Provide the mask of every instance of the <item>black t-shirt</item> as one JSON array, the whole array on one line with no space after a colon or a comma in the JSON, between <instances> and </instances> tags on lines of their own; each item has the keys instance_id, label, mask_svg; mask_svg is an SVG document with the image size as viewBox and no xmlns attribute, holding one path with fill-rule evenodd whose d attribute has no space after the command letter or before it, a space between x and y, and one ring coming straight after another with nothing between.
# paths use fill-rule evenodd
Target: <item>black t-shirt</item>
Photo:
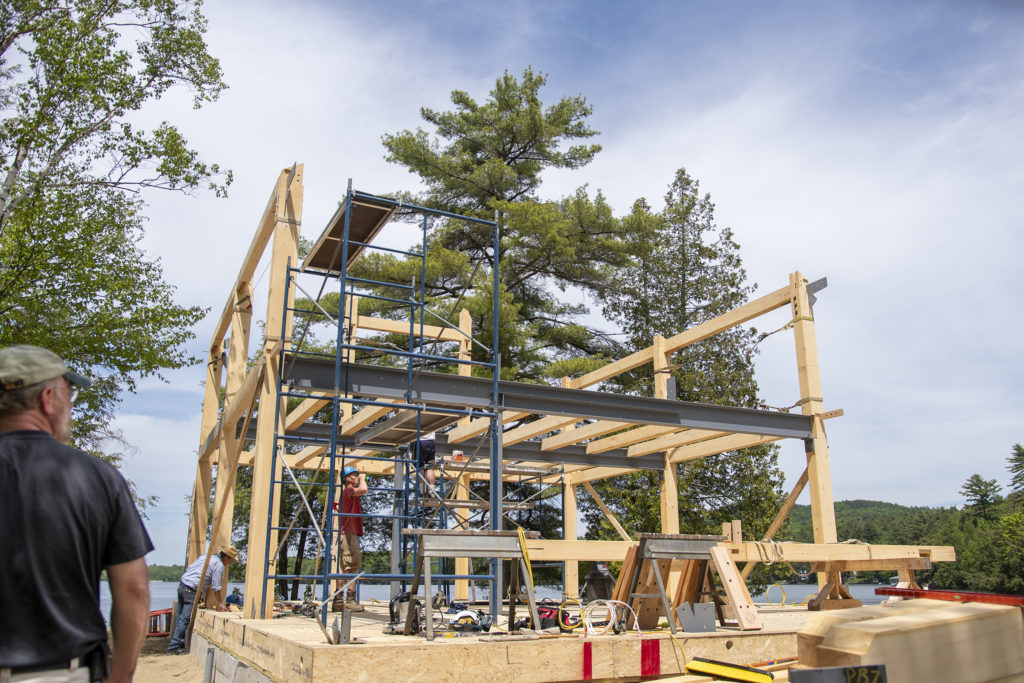
<instances>
[{"instance_id":1,"label":"black t-shirt","mask_svg":"<svg viewBox=\"0 0 1024 683\"><path fill-rule=\"evenodd\" d=\"M42 430L0 433L0 667L21 667L62 661L85 655L106 639L106 627L99 609L99 578L104 567L136 560L154 549L124 480L115 468L95 457L64 445Z\"/></svg>"}]
</instances>

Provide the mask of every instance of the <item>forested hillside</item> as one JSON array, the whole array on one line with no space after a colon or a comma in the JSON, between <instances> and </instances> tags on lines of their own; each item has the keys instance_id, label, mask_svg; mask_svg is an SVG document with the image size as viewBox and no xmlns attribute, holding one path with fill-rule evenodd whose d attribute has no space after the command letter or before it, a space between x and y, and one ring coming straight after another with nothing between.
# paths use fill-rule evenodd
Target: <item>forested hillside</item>
<instances>
[{"instance_id":1,"label":"forested hillside","mask_svg":"<svg viewBox=\"0 0 1024 683\"><path fill-rule=\"evenodd\" d=\"M839 541L884 544L953 545L956 549L956 563L939 563L930 571L917 572L918 582L938 588L1024 594L1024 499L1017 491L1004 498L998 495L998 488L979 478L968 480L962 492L969 502L962 509L946 508L907 507L891 503L861 500L835 502L838 537ZM811 543L813 539L809 506L794 506L788 526L780 539ZM851 582L885 581L896 572L862 572L846 579ZM983 495L978 495L978 483L987 485ZM808 566L797 564L795 568L803 572Z\"/></svg>"}]
</instances>

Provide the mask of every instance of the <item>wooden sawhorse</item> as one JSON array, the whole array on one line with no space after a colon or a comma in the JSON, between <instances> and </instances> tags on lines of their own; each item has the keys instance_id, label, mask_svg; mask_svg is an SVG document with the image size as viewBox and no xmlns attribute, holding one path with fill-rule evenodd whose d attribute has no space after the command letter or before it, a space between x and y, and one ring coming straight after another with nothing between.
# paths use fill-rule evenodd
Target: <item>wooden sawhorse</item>
<instances>
[{"instance_id":1,"label":"wooden sawhorse","mask_svg":"<svg viewBox=\"0 0 1024 683\"><path fill-rule=\"evenodd\" d=\"M727 551L718 544L722 536L678 534L652 534L644 533L638 535L639 543L630 580L626 603L634 606L634 600L659 599L672 633L676 633L675 615L672 610L672 602L667 595L665 582L658 561L685 560L695 563L697 570L694 599L700 591L708 564L712 565L719 575L742 630L760 629L761 625L745 585ZM655 579L657 593L637 592L645 559Z\"/></svg>"},{"instance_id":2,"label":"wooden sawhorse","mask_svg":"<svg viewBox=\"0 0 1024 683\"><path fill-rule=\"evenodd\" d=\"M410 635L412 631L419 578L422 573L425 591L424 612L426 623L425 631L427 640L434 640L432 613L431 558L454 557L518 560L526 583L526 593L533 625L540 623L534 596L534 587L524 559L517 531L488 531L445 529L403 529L403 534L420 537L419 550L410 593L410 600L403 634ZM527 538L540 538L539 532L528 530L525 534ZM501 587L495 585L494 590L500 593Z\"/></svg>"}]
</instances>

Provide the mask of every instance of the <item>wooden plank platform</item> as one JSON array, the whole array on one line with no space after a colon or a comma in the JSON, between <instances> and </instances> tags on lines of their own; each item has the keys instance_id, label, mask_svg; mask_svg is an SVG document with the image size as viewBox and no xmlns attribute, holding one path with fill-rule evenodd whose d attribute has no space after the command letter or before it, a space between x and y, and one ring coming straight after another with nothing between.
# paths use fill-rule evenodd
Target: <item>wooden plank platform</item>
<instances>
[{"instance_id":1,"label":"wooden plank platform","mask_svg":"<svg viewBox=\"0 0 1024 683\"><path fill-rule=\"evenodd\" d=\"M667 632L645 633L641 639L634 633L611 636L505 636L439 637L430 643L419 636L384 635L381 629L388 621L386 604L370 604L365 612L353 615L352 635L366 644L329 646L313 619L290 615L268 620L243 619L241 614L200 610L194 632L204 640L275 681L302 682L345 680L388 681L463 681L467 679L531 681L569 681L684 674L681 647L687 659L697 656L721 660L749 662L796 655L796 630L747 632L729 629L707 634L678 634L675 643Z\"/></svg>"}]
</instances>

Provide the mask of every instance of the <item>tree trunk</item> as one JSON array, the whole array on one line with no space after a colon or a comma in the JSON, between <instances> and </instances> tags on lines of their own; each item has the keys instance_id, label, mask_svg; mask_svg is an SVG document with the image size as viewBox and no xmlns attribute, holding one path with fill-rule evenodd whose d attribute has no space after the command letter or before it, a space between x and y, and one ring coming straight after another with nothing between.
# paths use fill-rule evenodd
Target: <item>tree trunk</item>
<instances>
[{"instance_id":1,"label":"tree trunk","mask_svg":"<svg viewBox=\"0 0 1024 683\"><path fill-rule=\"evenodd\" d=\"M288 563L287 561L288 543L283 543L280 550L277 565L277 574L284 575L288 573ZM288 586L287 580L283 579L276 580L276 592L280 594L283 598L287 596Z\"/></svg>"},{"instance_id":2,"label":"tree trunk","mask_svg":"<svg viewBox=\"0 0 1024 683\"><path fill-rule=\"evenodd\" d=\"M302 568L307 540L308 530L304 528L300 534L296 556L294 564L294 569L292 573L297 576L302 574ZM298 600L298 590L301 579L296 578L292 582L291 593L290 600Z\"/></svg>"}]
</instances>

